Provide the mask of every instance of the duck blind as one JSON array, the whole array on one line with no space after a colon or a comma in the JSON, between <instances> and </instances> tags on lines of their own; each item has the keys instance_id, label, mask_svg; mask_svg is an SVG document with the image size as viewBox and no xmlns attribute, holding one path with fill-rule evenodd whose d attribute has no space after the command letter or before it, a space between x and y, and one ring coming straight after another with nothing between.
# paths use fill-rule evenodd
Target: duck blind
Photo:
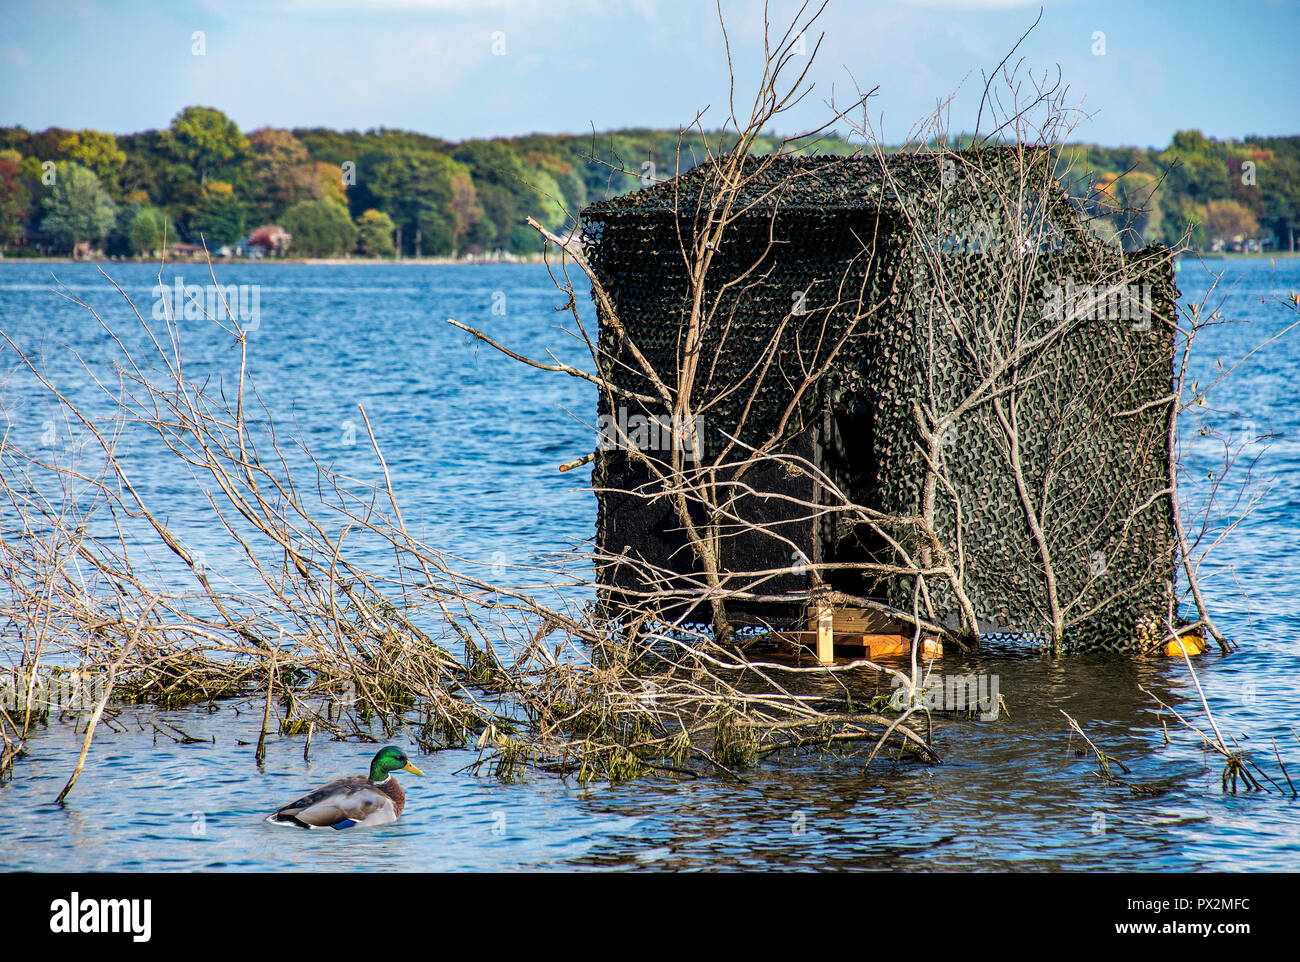
<instances>
[{"instance_id":1,"label":"duck blind","mask_svg":"<svg viewBox=\"0 0 1300 962\"><path fill-rule=\"evenodd\" d=\"M686 512L698 532L714 523L728 620L735 626L799 627L816 578L834 590L913 611L917 570L948 566L974 613L979 633L1045 638L1060 626L1064 648L1137 650L1144 629L1174 614L1172 387L1176 291L1171 251L1159 244L1131 251L1099 239L1086 205L1067 195L1047 149L997 147L884 158L748 157L729 188L717 163L702 165L670 181L591 205L582 212L582 243L607 301L597 296L599 373L614 389L600 391L600 424L617 424L619 444L602 444L596 455L598 581L605 604L659 607L672 617L707 623L704 573L671 487L637 454L697 431ZM962 610L951 577L925 576L922 611L955 626ZM693 253L697 232L723 213L729 220L703 274ZM673 424L663 390L675 404L688 382L695 425ZM928 512L932 536L915 523Z\"/></svg>"}]
</instances>

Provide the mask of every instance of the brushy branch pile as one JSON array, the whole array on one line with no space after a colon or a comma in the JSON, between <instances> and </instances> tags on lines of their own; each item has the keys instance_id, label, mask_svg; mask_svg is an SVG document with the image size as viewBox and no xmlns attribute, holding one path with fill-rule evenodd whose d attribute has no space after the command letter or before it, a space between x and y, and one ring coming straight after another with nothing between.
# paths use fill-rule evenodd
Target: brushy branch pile
<instances>
[{"instance_id":1,"label":"brushy branch pile","mask_svg":"<svg viewBox=\"0 0 1300 962\"><path fill-rule=\"evenodd\" d=\"M927 740L879 711L888 697L824 680L809 686L795 667L739 662L707 637L682 631L625 638L591 616L581 554L557 564L510 570L511 587L491 567L451 556L408 532L378 440L362 410L376 480L363 482L321 462L293 432L284 433L247 374L248 339L232 316L212 320L239 350L224 376L191 378L177 320L149 323L133 307L134 331L123 332L80 301L118 348L115 383L81 365L97 399L69 395L5 334L23 372L55 400L71 446L26 451L7 434L0 449L0 495L5 500L0 548L0 617L7 626L3 653L14 676L31 682L42 669L77 670L108 682L85 733L87 747L107 703L125 701L171 707L254 695L265 700L265 732L374 739L404 728L423 746L474 746L480 766L506 778L531 768L615 781L657 771L734 773L764 754L785 748L859 741L933 759ZM213 570L191 531L172 524L137 475L145 466L124 453L128 440L133 452L154 445L151 468L205 496L214 526L201 540L228 542L244 559L238 570ZM36 702L0 714L4 770L10 770L33 726L49 713ZM392 560L379 571L356 560L379 551Z\"/></svg>"},{"instance_id":2,"label":"brushy branch pile","mask_svg":"<svg viewBox=\"0 0 1300 962\"><path fill-rule=\"evenodd\" d=\"M33 679L42 667L88 671L107 683L86 728L82 760L110 699L126 699L171 706L259 693L265 702L261 754L268 730L365 738L407 727L423 746L471 745L480 750L478 765L508 778L530 767L614 780L656 771L731 774L774 750L859 743L936 760L930 742L907 725L923 704L887 718L881 683L890 673L873 665L875 684L843 684L839 673L745 660L724 637L693 630L647 603L643 630L629 632L592 606L591 555L510 572L518 585L503 585L500 572L451 555L413 535L404 521L378 438L361 410L376 469L370 482L342 474L316 457L296 431L284 432L249 376L247 335L231 309L204 312L237 349L238 364L216 374L192 371L172 304L152 325L131 304L136 330L116 329L70 292L63 292L93 315L117 350L112 382L97 378L98 364L82 364L95 403L63 391L34 356L4 335L22 373L56 401L62 433L78 442L60 453L24 450L7 434L0 452L0 495L8 502L0 545L0 615L10 627L3 652L19 678ZM800 99L807 63L783 93L781 74L793 69L797 18L780 42L772 45L749 125L726 139L747 155L767 121ZM214 529L193 535L172 523L122 444L145 444L154 448L148 471L165 470L206 500ZM29 698L19 715L0 714L4 745L0 773L11 768L39 714ZM243 561L236 569L211 570L195 541L233 545ZM917 669L893 679L915 688Z\"/></svg>"}]
</instances>

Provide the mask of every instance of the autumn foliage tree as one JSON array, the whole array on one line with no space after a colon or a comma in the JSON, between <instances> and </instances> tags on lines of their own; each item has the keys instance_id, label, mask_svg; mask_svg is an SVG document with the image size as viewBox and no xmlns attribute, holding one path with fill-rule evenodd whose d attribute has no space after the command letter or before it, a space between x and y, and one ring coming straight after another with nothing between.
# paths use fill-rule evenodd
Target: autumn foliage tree
<instances>
[{"instance_id":1,"label":"autumn foliage tree","mask_svg":"<svg viewBox=\"0 0 1300 962\"><path fill-rule=\"evenodd\" d=\"M1240 238L1246 239L1255 237L1259 232L1259 223L1254 213L1242 204L1233 199L1210 200L1207 205L1207 225L1212 238L1216 240L1229 241Z\"/></svg>"},{"instance_id":2,"label":"autumn foliage tree","mask_svg":"<svg viewBox=\"0 0 1300 962\"><path fill-rule=\"evenodd\" d=\"M289 131L261 127L248 135L249 147L244 176L240 180L240 188L253 217L260 224L269 222L299 201L320 199L322 195L307 148Z\"/></svg>"},{"instance_id":3,"label":"autumn foliage tree","mask_svg":"<svg viewBox=\"0 0 1300 962\"><path fill-rule=\"evenodd\" d=\"M60 142L58 148L60 155L65 159L79 164L95 174L103 188L113 197L118 192L118 179L126 160L126 155L120 148L114 134L91 130L82 130L69 135Z\"/></svg>"},{"instance_id":4,"label":"autumn foliage tree","mask_svg":"<svg viewBox=\"0 0 1300 962\"><path fill-rule=\"evenodd\" d=\"M22 157L15 150L0 151L0 247L14 243L22 236L23 222L31 198L21 172Z\"/></svg>"}]
</instances>

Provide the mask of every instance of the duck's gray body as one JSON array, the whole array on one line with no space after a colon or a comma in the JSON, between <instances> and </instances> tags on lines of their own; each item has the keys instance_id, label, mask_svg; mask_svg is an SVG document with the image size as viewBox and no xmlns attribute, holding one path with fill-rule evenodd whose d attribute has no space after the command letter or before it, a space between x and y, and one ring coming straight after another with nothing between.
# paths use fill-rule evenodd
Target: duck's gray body
<instances>
[{"instance_id":1,"label":"duck's gray body","mask_svg":"<svg viewBox=\"0 0 1300 962\"><path fill-rule=\"evenodd\" d=\"M377 783L364 776L355 776L336 780L284 806L267 817L268 822L305 828L348 828L357 825L379 825L396 821L404 809L405 793L394 777L390 775Z\"/></svg>"}]
</instances>

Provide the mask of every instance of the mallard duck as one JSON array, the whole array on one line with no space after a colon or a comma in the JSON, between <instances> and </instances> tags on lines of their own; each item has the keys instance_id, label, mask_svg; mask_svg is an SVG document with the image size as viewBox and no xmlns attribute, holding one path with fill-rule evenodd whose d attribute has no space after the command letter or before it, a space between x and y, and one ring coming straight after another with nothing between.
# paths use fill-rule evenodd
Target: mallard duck
<instances>
[{"instance_id":1,"label":"mallard duck","mask_svg":"<svg viewBox=\"0 0 1300 962\"><path fill-rule=\"evenodd\" d=\"M324 828L343 829L358 825L379 825L393 822L402 814L406 794L391 773L401 769L416 775L425 774L411 763L404 752L396 746L385 746L373 757L368 776L353 776L336 780L282 807L267 817L268 822L305 828Z\"/></svg>"}]
</instances>

